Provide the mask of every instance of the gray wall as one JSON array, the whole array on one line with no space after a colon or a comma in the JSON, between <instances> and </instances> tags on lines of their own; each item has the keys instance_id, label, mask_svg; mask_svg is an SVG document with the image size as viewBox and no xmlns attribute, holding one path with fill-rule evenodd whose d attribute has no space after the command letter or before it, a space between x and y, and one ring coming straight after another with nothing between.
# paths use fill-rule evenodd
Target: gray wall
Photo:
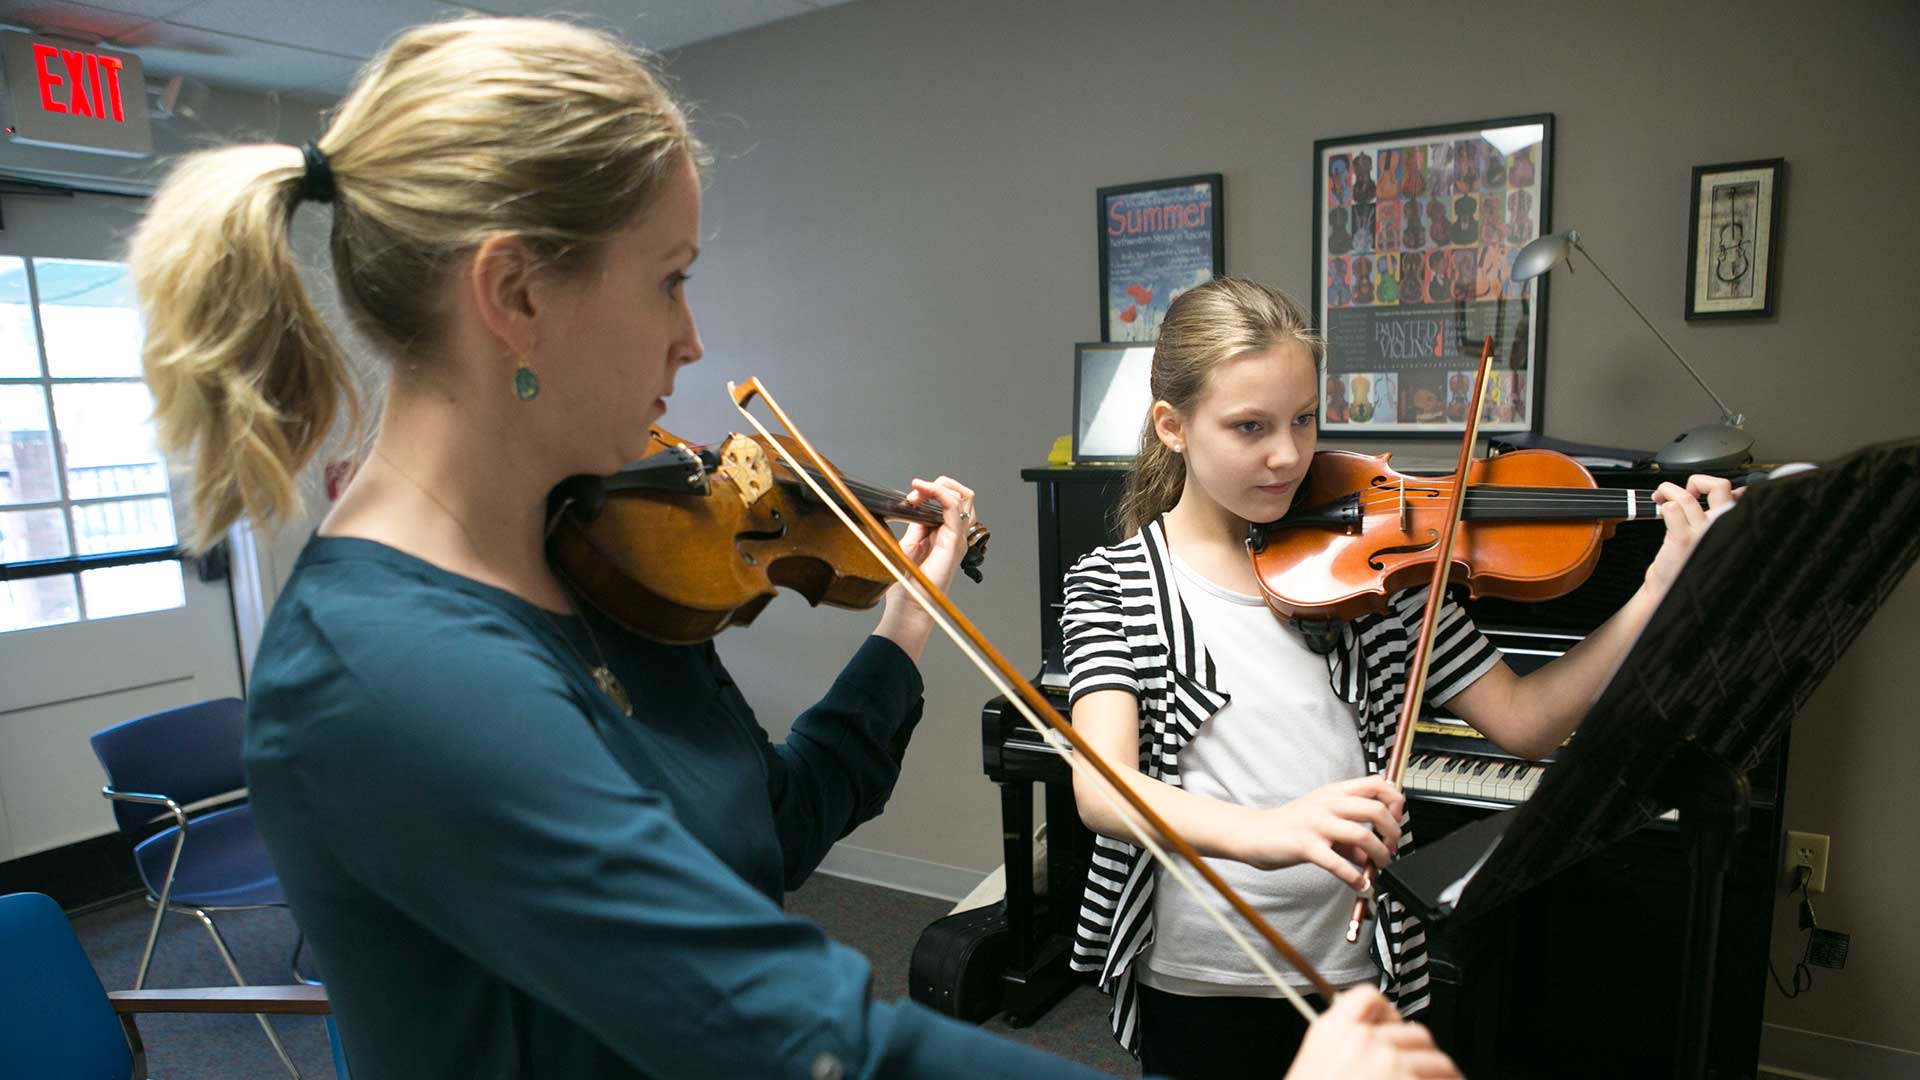
<instances>
[{"instance_id":1,"label":"gray wall","mask_svg":"<svg viewBox=\"0 0 1920 1080\"><path fill-rule=\"evenodd\" d=\"M718 153L707 202L708 248L691 287L710 359L684 376L667 425L696 440L741 426L719 392L722 379L758 374L843 468L874 481L948 472L979 488L982 517L996 532L985 586L959 586L957 598L1020 665L1038 659L1033 495L1016 471L1039 462L1070 420L1070 343L1098 336L1092 194L1100 185L1200 172L1224 173L1227 269L1307 294L1311 143L1320 137L1540 111L1556 114L1554 224L1581 228L1592 250L1736 409L1746 412L1765 460L1824 459L1871 441L1914 434L1902 267L1920 238L1906 195L1920 167L1913 139L1920 74L1908 51L1920 28L1913 3L1712 6L1653 3L1563 6L1486 2L1467 15L1393 14L1334 4L1139 3L869 0L686 49L671 67ZM1803 712L1793 740L1790 825L1834 835L1830 892L1818 901L1822 924L1855 934L1850 966L1791 1003L1769 992L1770 1021L1897 1048L1920 1049L1911 1003L1920 995L1920 931L1910 916L1920 885L1904 836L1920 813L1920 732L1910 703L1920 699L1920 587L1907 583ZM1711 405L1595 275L1557 276L1552 293L1545 416L1550 435L1649 447L1713 416ZM850 840L864 847L980 871L999 863L996 793L980 772L978 707L992 693L950 647L935 643L926 662L929 710L889 813ZM1689 326L1681 318L1690 166L1772 156L1788 159L1778 319ZM866 614L814 614L789 597L721 648L774 729L816 697L872 621ZM1790 908L1781 906L1775 960L1798 959Z\"/></svg>"}]
</instances>

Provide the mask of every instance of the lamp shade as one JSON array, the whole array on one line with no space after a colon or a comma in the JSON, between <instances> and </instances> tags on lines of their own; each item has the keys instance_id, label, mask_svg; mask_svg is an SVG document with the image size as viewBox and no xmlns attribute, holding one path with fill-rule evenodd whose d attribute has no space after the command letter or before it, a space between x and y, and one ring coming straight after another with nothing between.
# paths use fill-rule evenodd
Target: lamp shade
<instances>
[{"instance_id":1,"label":"lamp shade","mask_svg":"<svg viewBox=\"0 0 1920 1080\"><path fill-rule=\"evenodd\" d=\"M1522 248L1515 260L1511 272L1511 280L1518 282L1528 281L1543 274L1568 257L1573 244L1578 240L1577 232L1569 231L1539 237Z\"/></svg>"}]
</instances>

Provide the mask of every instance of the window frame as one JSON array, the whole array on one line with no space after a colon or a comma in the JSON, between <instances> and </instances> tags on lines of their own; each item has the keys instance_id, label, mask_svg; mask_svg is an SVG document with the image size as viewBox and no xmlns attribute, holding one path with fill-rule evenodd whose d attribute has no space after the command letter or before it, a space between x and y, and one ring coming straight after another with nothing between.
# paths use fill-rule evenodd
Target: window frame
<instances>
[{"instance_id":1,"label":"window frame","mask_svg":"<svg viewBox=\"0 0 1920 1080\"><path fill-rule=\"evenodd\" d=\"M68 626L93 620L87 610L86 589L79 586L78 575L85 571L169 561L179 562L184 576L190 555L181 545L77 555L80 546L73 511L79 507L157 497L166 499L173 513L171 478L162 491L142 494L71 498L72 486L53 388L62 385L146 384L142 376L93 376L58 378L53 376L45 341L45 326L41 306L37 264L40 257L23 254L5 257L21 259L25 271L28 304L38 362L38 377L0 376L0 387L31 386L39 388L46 405L55 481L63 498L0 505L3 511L59 510L67 538L68 555L38 560L8 561L0 557L0 583L69 575L75 576L77 616ZM175 532L178 536L178 516L175 512Z\"/></svg>"}]
</instances>

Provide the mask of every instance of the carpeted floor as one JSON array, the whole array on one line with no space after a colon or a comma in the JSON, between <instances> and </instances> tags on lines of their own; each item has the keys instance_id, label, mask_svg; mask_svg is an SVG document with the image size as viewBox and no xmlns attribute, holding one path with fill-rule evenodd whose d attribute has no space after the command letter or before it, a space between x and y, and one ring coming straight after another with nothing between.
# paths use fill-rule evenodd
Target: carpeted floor
<instances>
[{"instance_id":1,"label":"carpeted floor","mask_svg":"<svg viewBox=\"0 0 1920 1080\"><path fill-rule=\"evenodd\" d=\"M804 888L789 897L788 910L818 923L833 937L863 952L874 966L874 994L889 999L906 996L908 959L922 928L948 911L948 902L818 874ZM163 1080L264 1080L287 1075L253 1017L151 1016L140 1020L151 1076ZM1118 1075L1138 1076L1137 1063L1114 1043L1105 1028L1106 997L1081 986L1033 1026L1016 1030L995 1019L986 1028ZM132 986L151 911L135 899L75 919L74 926L103 983L112 990ZM283 910L231 912L215 919L250 983L290 982L289 958L296 938L292 921ZM149 980L149 986L224 985L231 981L206 932L187 916L170 916L162 930ZM325 1080L334 1076L323 1023L316 1018L293 1017L275 1021L283 1039L307 1080Z\"/></svg>"}]
</instances>

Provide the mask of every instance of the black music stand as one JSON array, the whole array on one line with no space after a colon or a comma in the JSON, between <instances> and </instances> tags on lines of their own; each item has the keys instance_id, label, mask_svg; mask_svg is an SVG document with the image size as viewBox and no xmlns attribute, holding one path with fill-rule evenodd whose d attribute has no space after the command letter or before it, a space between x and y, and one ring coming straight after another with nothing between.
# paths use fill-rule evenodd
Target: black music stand
<instances>
[{"instance_id":1,"label":"black music stand","mask_svg":"<svg viewBox=\"0 0 1920 1080\"><path fill-rule=\"evenodd\" d=\"M1706 1076L1707 1032L1724 876L1732 840L1744 826L1748 803L1746 773L1755 766L1920 554L1920 439L1867 447L1829 466L1754 486L1705 536L1634 648L1533 796L1519 807L1468 826L1391 864L1381 873L1389 889L1428 922L1476 920L1676 807L1690 856L1690 892L1675 1075L1689 1079Z\"/></svg>"}]
</instances>

